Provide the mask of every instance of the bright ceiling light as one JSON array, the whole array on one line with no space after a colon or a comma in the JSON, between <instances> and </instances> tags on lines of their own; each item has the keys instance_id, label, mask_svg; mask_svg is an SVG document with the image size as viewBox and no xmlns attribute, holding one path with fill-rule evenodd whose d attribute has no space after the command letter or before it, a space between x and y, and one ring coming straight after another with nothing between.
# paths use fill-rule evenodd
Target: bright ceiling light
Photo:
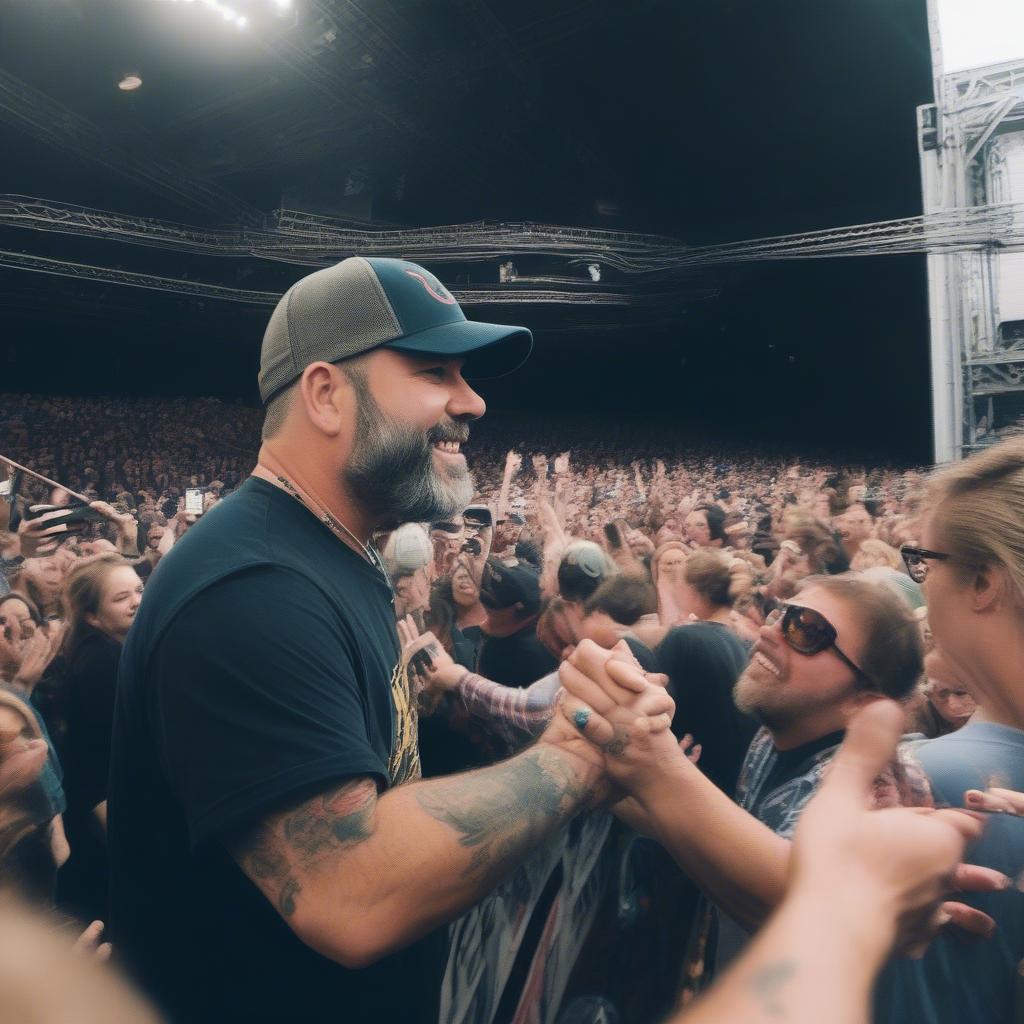
<instances>
[{"instance_id":1,"label":"bright ceiling light","mask_svg":"<svg viewBox=\"0 0 1024 1024\"><path fill-rule=\"evenodd\" d=\"M1024 58L1024 7L1019 0L972 0L971 4L960 0L937 0L940 39L942 54L942 73L977 68L1006 61Z\"/></svg>"},{"instance_id":2,"label":"bright ceiling light","mask_svg":"<svg viewBox=\"0 0 1024 1024\"><path fill-rule=\"evenodd\" d=\"M132 73L124 76L118 83L118 88L122 91L133 91L138 89L142 84L142 79L140 75Z\"/></svg>"}]
</instances>

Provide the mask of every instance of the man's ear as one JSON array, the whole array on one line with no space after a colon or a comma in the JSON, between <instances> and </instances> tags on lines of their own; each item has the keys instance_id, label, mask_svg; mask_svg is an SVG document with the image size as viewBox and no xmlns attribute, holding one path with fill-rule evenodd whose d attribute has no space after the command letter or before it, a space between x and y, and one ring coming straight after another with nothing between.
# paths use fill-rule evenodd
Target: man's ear
<instances>
[{"instance_id":1,"label":"man's ear","mask_svg":"<svg viewBox=\"0 0 1024 1024\"><path fill-rule=\"evenodd\" d=\"M330 363L320 361L311 364L304 370L299 382L299 393L310 422L325 435L335 437L347 429L350 413L352 387L346 375Z\"/></svg>"}]
</instances>

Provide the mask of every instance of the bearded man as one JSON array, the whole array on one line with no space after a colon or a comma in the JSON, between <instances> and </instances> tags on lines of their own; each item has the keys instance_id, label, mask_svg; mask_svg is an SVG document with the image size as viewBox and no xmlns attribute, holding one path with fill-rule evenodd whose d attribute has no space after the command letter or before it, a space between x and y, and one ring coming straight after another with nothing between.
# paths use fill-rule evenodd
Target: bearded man
<instances>
[{"instance_id":1,"label":"bearded man","mask_svg":"<svg viewBox=\"0 0 1024 1024\"><path fill-rule=\"evenodd\" d=\"M168 554L148 591L122 654L109 807L114 939L149 992L179 1021L436 1021L447 945L444 925L473 904L590 801L605 767L562 717L556 719L535 747L504 763L454 778L420 780L415 701L400 658L390 582L370 539L375 528L448 519L469 504L474 490L461 447L485 406L462 372L495 373L519 366L533 344L529 330L467 321L453 297L426 269L401 260L353 258L299 280L275 308L264 338L259 379L266 417L258 465L248 481L209 513ZM666 698L652 687L647 703L656 714Z\"/></svg>"}]
</instances>

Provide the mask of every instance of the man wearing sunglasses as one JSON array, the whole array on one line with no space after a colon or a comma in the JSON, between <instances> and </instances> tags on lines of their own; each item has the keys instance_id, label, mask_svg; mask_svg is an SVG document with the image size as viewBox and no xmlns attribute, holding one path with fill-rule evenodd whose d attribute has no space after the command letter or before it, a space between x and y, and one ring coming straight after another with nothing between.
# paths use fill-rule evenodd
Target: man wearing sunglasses
<instances>
[{"instance_id":1,"label":"man wearing sunglasses","mask_svg":"<svg viewBox=\"0 0 1024 1024\"><path fill-rule=\"evenodd\" d=\"M721 970L781 899L786 889L790 840L800 816L817 789L854 713L883 695L899 700L911 693L922 671L922 648L916 622L903 602L886 588L851 575L810 578L800 592L765 625L733 693L738 707L756 716L763 726L752 742L741 770L735 804L719 791L673 745L669 734L623 725L615 707L628 690L629 665L595 658L582 645L560 674L569 695L562 708L591 741L605 749L608 773L630 796L618 809L626 820L657 838L717 907L717 948L708 948L704 963ZM927 788L920 772L901 759L876 781L876 806L927 804ZM945 904L954 920L984 932L991 923L958 904ZM917 941L927 929L927 921L918 921L904 938ZM1004 880L975 875L975 883L995 888Z\"/></svg>"}]
</instances>

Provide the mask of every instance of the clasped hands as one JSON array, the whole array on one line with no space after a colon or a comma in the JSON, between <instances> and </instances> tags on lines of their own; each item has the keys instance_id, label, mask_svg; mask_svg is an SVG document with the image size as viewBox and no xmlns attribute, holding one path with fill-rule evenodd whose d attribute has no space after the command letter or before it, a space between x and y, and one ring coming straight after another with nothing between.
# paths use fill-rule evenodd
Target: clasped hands
<instances>
[{"instance_id":1,"label":"clasped hands","mask_svg":"<svg viewBox=\"0 0 1024 1024\"><path fill-rule=\"evenodd\" d=\"M544 737L599 766L612 786L610 800L641 789L645 780L657 777L674 763L687 758L669 730L676 705L666 690L667 677L645 673L634 658L627 644L621 640L610 652L585 638L559 668L562 690L555 716Z\"/></svg>"},{"instance_id":2,"label":"clasped hands","mask_svg":"<svg viewBox=\"0 0 1024 1024\"><path fill-rule=\"evenodd\" d=\"M950 922L981 936L990 937L995 927L991 918L974 908L945 899L953 891L997 891L1007 888L1010 880L992 869L960 863L967 844L982 833L981 817L963 811L922 808L872 809L873 782L893 758L903 728L903 711L891 701L879 700L851 720L846 739L816 797L808 804L795 837L789 871L790 885L821 898L858 884L857 900L880 907L879 917L891 923L896 948L910 955L920 954L940 927ZM565 692L551 729L567 748L579 753L583 742L589 746L591 759L598 757L611 785L611 808L629 823L657 818L659 802L670 801L679 772L695 771L669 730L674 705L657 678L644 674L623 642L610 653L585 640L559 671ZM974 807L1014 811L991 802L1010 802L1005 794L991 795L972 794ZM693 818L698 829L701 807L693 807ZM569 730L576 733L576 744L568 739Z\"/></svg>"}]
</instances>

